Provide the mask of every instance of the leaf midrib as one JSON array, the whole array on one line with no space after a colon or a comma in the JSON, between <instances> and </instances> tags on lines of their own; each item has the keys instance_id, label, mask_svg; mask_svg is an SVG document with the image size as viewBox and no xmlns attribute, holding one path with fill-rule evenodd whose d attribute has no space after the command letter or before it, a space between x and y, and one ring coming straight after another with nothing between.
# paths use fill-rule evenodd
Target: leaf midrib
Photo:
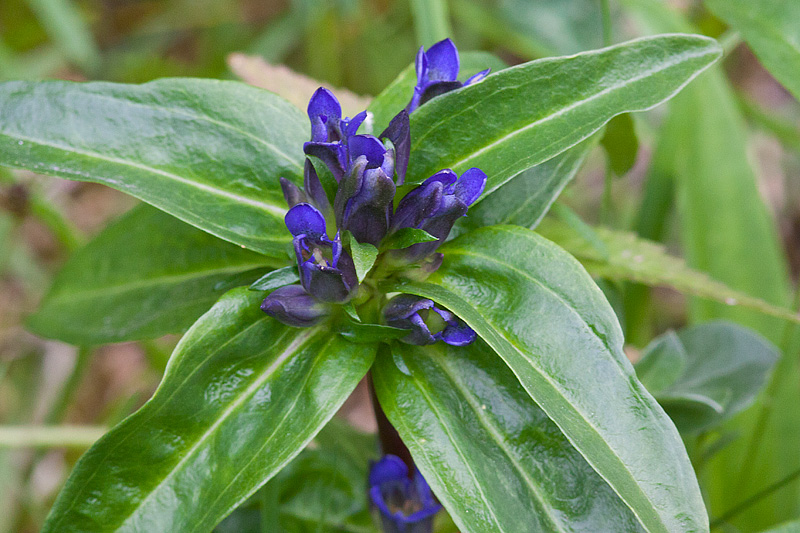
<instances>
[{"instance_id":1,"label":"leaf midrib","mask_svg":"<svg viewBox=\"0 0 800 533\"><path fill-rule=\"evenodd\" d=\"M688 60L710 55L710 51L692 54L687 52L677 55L671 56L671 60L663 63L658 67L642 71L637 75L626 79L623 84L616 84L601 90L583 99L574 102L565 106L557 107L555 111L508 133L487 144L458 161L446 166L456 169L460 168L468 162L509 139L541 124L549 122L601 97L653 75L669 69ZM451 122L464 113L481 104L484 100L480 100L469 106L465 106L461 111L448 115L448 120L437 123L437 126ZM701 72L699 71L689 76L687 80L682 83L660 101L667 99L678 92ZM412 147L412 151L420 146L426 137L438 128L430 128L425 134L419 137ZM600 51L584 54L579 54L573 57L597 55L606 48ZM632 41L637 43L656 40L656 38L645 38ZM627 43L610 48L621 48Z\"/></svg>"},{"instance_id":2,"label":"leaf midrib","mask_svg":"<svg viewBox=\"0 0 800 533\"><path fill-rule=\"evenodd\" d=\"M216 418L214 422L196 441L184 454L181 458L157 484L151 488L147 495L136 503L128 512L126 519L120 523L117 529L122 529L136 514L138 510L143 507L145 503L153 497L162 485L180 470L185 463L193 456L203 442L218 429L223 422L262 386L264 382L288 360L290 356L297 352L319 332L319 328L314 328L300 333L251 384L246 387ZM161 405L166 405L166 401Z\"/></svg>"},{"instance_id":3,"label":"leaf midrib","mask_svg":"<svg viewBox=\"0 0 800 533\"><path fill-rule=\"evenodd\" d=\"M90 159L94 159L125 167L130 167L149 174L155 174L184 185L220 197L253 207L282 220L287 210L276 206L258 201L208 184L192 180L164 170L130 161L101 155L92 151L82 150L72 147L26 136L18 133L0 133L2 136L12 139L16 139L43 147L59 150L80 155ZM79 176L83 180L91 180L105 183L102 177L89 174L68 168L60 168L56 170L51 167L45 167L52 172ZM142 197L141 191L134 196Z\"/></svg>"},{"instance_id":4,"label":"leaf midrib","mask_svg":"<svg viewBox=\"0 0 800 533\"><path fill-rule=\"evenodd\" d=\"M458 390L472 408L481 423L501 450L503 451L530 489L540 503L546 514L547 518L556 529L558 531L566 533L562 525L552 514L552 509L541 492L541 488L527 475L526 471L518 461L508 449L506 442L498 431L496 427L487 417L484 410L480 408L474 397L464 385L449 368L447 362L447 358L438 353L435 357L441 369L448 377L450 381Z\"/></svg>"}]
</instances>

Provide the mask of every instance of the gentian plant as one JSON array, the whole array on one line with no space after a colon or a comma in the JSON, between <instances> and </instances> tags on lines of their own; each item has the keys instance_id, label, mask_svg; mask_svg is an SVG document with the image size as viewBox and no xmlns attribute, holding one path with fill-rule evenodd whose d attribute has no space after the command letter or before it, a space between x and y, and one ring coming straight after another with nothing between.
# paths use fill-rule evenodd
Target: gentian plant
<instances>
[{"instance_id":1,"label":"gentian plant","mask_svg":"<svg viewBox=\"0 0 800 533\"><path fill-rule=\"evenodd\" d=\"M276 95L235 82L170 78L141 85L52 82L11 82L0 85L0 163L69 179L106 183L158 208L138 207L86 247L103 251L90 270L103 273L110 294L116 280L138 279L139 312L94 302L85 319L62 312L71 303L68 286L81 268L68 266L28 326L40 334L84 345L146 338L185 331L151 400L86 451L51 510L44 531L199 531L213 528L278 473L321 431L362 379L367 378L373 391L383 453L361 485L379 528L389 532L429 532L443 507L461 531L709 531L708 519L693 468L673 421L637 378L622 349L622 333L613 309L582 265L557 244L532 231L573 172L512 215L502 197L531 175L524 171L554 158L585 154L586 143L615 115L651 108L673 96L721 55L715 40L690 34L667 34L566 57L539 60L508 68L484 55L462 59L449 39L419 51L416 61L363 111L347 119L332 92L320 88L310 100L307 115Z\"/></svg>"}]
</instances>

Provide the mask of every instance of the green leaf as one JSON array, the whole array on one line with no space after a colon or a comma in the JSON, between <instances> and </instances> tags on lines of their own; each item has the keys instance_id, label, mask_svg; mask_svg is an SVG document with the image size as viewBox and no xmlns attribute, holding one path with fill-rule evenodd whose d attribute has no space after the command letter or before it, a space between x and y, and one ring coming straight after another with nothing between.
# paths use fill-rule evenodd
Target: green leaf
<instances>
[{"instance_id":1,"label":"green leaf","mask_svg":"<svg viewBox=\"0 0 800 533\"><path fill-rule=\"evenodd\" d=\"M299 109L271 93L236 82L194 79L164 79L140 85L126 85L101 82L77 83L54 81L33 83L12 81L0 85L0 164L74 180L96 182L122 190L216 236L276 258L285 258L284 249L291 237L282 220L287 209L278 181L281 176L299 181L302 171L302 146L308 135L307 120Z\"/></svg>"},{"instance_id":2,"label":"green leaf","mask_svg":"<svg viewBox=\"0 0 800 533\"><path fill-rule=\"evenodd\" d=\"M639 145L632 116L627 113L615 117L607 123L601 143L606 152L611 170L618 176L623 176L632 168L636 161Z\"/></svg>"},{"instance_id":3,"label":"green leaf","mask_svg":"<svg viewBox=\"0 0 800 533\"><path fill-rule=\"evenodd\" d=\"M390 84L377 96L373 100L367 109L373 114L373 133L378 134L384 129L395 115L405 108L411 99L416 82L416 76L415 65L412 63L402 71L394 81ZM492 54L480 51L460 52L461 65L459 79L464 82L468 77L488 68L495 72L508 67L504 62Z\"/></svg>"},{"instance_id":4,"label":"green leaf","mask_svg":"<svg viewBox=\"0 0 800 533\"><path fill-rule=\"evenodd\" d=\"M676 333L671 330L651 342L645 350L641 358L635 365L636 374L642 384L654 395L667 388L677 381L684 371L687 363L688 356L684 347Z\"/></svg>"},{"instance_id":5,"label":"green leaf","mask_svg":"<svg viewBox=\"0 0 800 533\"><path fill-rule=\"evenodd\" d=\"M590 273L597 276L614 280L631 281L653 286L667 286L686 294L717 302L726 306L756 311L764 315L800 323L800 315L789 309L771 304L766 301L736 290L704 273L689 267L683 259L670 255L662 245L639 237L632 233L617 231L602 227L592 228L606 253L601 252L594 243L564 224L546 218L537 229L540 234L553 241L578 258Z\"/></svg>"},{"instance_id":6,"label":"green leaf","mask_svg":"<svg viewBox=\"0 0 800 533\"><path fill-rule=\"evenodd\" d=\"M795 0L705 0L706 5L714 14L739 31L762 63L796 98L800 101L800 4Z\"/></svg>"},{"instance_id":7,"label":"green leaf","mask_svg":"<svg viewBox=\"0 0 800 533\"><path fill-rule=\"evenodd\" d=\"M400 229L385 239L382 244L381 248L386 250L399 249L403 249L418 243L431 242L438 239L422 229L408 227Z\"/></svg>"},{"instance_id":8,"label":"green leaf","mask_svg":"<svg viewBox=\"0 0 800 533\"><path fill-rule=\"evenodd\" d=\"M666 35L635 40L619 45L574 56L534 61L492 74L479 83L436 97L411 114L411 159L408 172L409 183L419 183L442 168L451 168L459 174L473 166L482 169L488 176L486 191L491 193L521 171L547 160L590 136L615 115L626 112L649 109L670 98L720 56L720 48L714 40L696 35Z\"/></svg>"},{"instance_id":9,"label":"green leaf","mask_svg":"<svg viewBox=\"0 0 800 533\"><path fill-rule=\"evenodd\" d=\"M763 533L800 533L800 520L796 520L794 521L786 522L774 528L771 528L762 532Z\"/></svg>"},{"instance_id":10,"label":"green leaf","mask_svg":"<svg viewBox=\"0 0 800 533\"><path fill-rule=\"evenodd\" d=\"M386 414L405 442L426 479L463 532L571 531L581 529L580 524L591 524L591 531L640 531L637 519L605 482L586 462L542 410L538 408L511 371L484 342L478 341L467 347L451 347L441 343L427 347L393 344L391 353L379 355L372 372L376 393Z\"/></svg>"},{"instance_id":11,"label":"green leaf","mask_svg":"<svg viewBox=\"0 0 800 533\"><path fill-rule=\"evenodd\" d=\"M648 531L708 531L708 520L695 476L675 426L637 379L622 349L622 334L613 310L581 265L560 248L527 229L511 226L492 226L468 233L441 248L445 261L426 283L402 283L392 289L431 298L453 311L480 335L514 372L529 395L559 427L574 446L623 499Z\"/></svg>"},{"instance_id":12,"label":"green leaf","mask_svg":"<svg viewBox=\"0 0 800 533\"><path fill-rule=\"evenodd\" d=\"M384 342L404 337L409 334L410 330L375 324L364 324L351 321L344 321L336 326L336 331L345 338L350 341L357 344L373 344L379 342Z\"/></svg>"},{"instance_id":13,"label":"green leaf","mask_svg":"<svg viewBox=\"0 0 800 533\"><path fill-rule=\"evenodd\" d=\"M591 150L596 144L596 137L582 143L562 153L547 161L522 172L491 193L482 195L476 204L470 207L466 217L461 218L456 225L453 235L485 226L501 224L511 224L532 228L536 226L568 183L572 180Z\"/></svg>"},{"instance_id":14,"label":"green leaf","mask_svg":"<svg viewBox=\"0 0 800 533\"><path fill-rule=\"evenodd\" d=\"M216 286L234 275L254 269L275 267L275 261L217 238L149 206L138 206L108 227L85 246L73 254L57 276L39 308L28 320L27 327L38 335L80 345L93 345L157 337L169 333L183 333L224 293Z\"/></svg>"},{"instance_id":15,"label":"green leaf","mask_svg":"<svg viewBox=\"0 0 800 533\"><path fill-rule=\"evenodd\" d=\"M359 283L365 278L367 274L374 265L378 255L378 249L370 243L359 243L350 232L345 230L344 235L345 245L349 247L354 264Z\"/></svg>"},{"instance_id":16,"label":"green leaf","mask_svg":"<svg viewBox=\"0 0 800 533\"><path fill-rule=\"evenodd\" d=\"M188 331L174 351L160 387L146 405L107 434L81 458L54 505L43 532L99 531L208 531L300 452L337 410L368 370L374 357L374 347L352 345L323 328L298 329L286 327L260 312L260 295L241 287L227 294Z\"/></svg>"},{"instance_id":17,"label":"green leaf","mask_svg":"<svg viewBox=\"0 0 800 533\"><path fill-rule=\"evenodd\" d=\"M248 289L255 291L271 291L278 288L298 282L300 280L296 265L290 265L270 272L251 284Z\"/></svg>"},{"instance_id":18,"label":"green leaf","mask_svg":"<svg viewBox=\"0 0 800 533\"><path fill-rule=\"evenodd\" d=\"M452 29L449 22L447 3L443 0L411 0L411 7L413 18L414 26L418 44L426 47L426 48L441 40L452 36Z\"/></svg>"},{"instance_id":19,"label":"green leaf","mask_svg":"<svg viewBox=\"0 0 800 533\"><path fill-rule=\"evenodd\" d=\"M672 372L670 383L650 390L661 404L682 432L696 433L720 424L751 405L765 385L770 372L780 357L776 347L754 332L732 323L713 322L692 327L680 332L676 339L674 333L667 334L667 338L678 341L677 348L683 359L681 366L675 365L674 350L664 349L662 338L657 339L646 349L642 359L636 366L637 375L642 371L648 374Z\"/></svg>"},{"instance_id":20,"label":"green leaf","mask_svg":"<svg viewBox=\"0 0 800 533\"><path fill-rule=\"evenodd\" d=\"M86 71L94 71L100 66L101 56L90 30L84 19L83 15L72 0L25 0L29 7L34 12L49 36L67 58Z\"/></svg>"}]
</instances>

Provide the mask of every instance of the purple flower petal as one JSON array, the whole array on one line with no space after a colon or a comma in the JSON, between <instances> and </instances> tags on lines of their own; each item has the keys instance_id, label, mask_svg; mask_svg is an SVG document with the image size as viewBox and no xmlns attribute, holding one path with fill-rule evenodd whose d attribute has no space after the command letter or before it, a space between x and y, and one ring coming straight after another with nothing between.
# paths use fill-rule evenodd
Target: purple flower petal
<instances>
[{"instance_id":1,"label":"purple flower petal","mask_svg":"<svg viewBox=\"0 0 800 533\"><path fill-rule=\"evenodd\" d=\"M330 203L320 181L315 168L310 160L306 157L304 169L304 188L307 197L313 205L319 209L321 213L326 214L330 209Z\"/></svg>"},{"instance_id":2,"label":"purple flower petal","mask_svg":"<svg viewBox=\"0 0 800 533\"><path fill-rule=\"evenodd\" d=\"M298 188L295 184L283 177L280 177L279 181L285 199L290 208L302 202L308 202L308 198L305 193Z\"/></svg>"},{"instance_id":3,"label":"purple flower petal","mask_svg":"<svg viewBox=\"0 0 800 533\"><path fill-rule=\"evenodd\" d=\"M367 160L367 168L380 168L384 161L384 156L387 150L383 144L378 138L371 135L356 135L348 138L348 145L350 153L350 161L354 163L360 156L365 156Z\"/></svg>"},{"instance_id":4,"label":"purple flower petal","mask_svg":"<svg viewBox=\"0 0 800 533\"><path fill-rule=\"evenodd\" d=\"M468 86L479 82L482 80L490 73L491 69L486 69L479 72L469 78L464 82L464 86Z\"/></svg>"},{"instance_id":5,"label":"purple flower petal","mask_svg":"<svg viewBox=\"0 0 800 533\"><path fill-rule=\"evenodd\" d=\"M299 285L290 285L279 288L268 295L263 302L261 306L262 311L283 323L290 326L299 327L310 327L320 322L328 313L327 307L314 299Z\"/></svg>"},{"instance_id":6,"label":"purple flower petal","mask_svg":"<svg viewBox=\"0 0 800 533\"><path fill-rule=\"evenodd\" d=\"M397 186L402 185L405 179L410 155L410 125L408 112L403 110L392 119L387 127L378 138L383 139L389 139L393 144L395 151L395 170L397 174Z\"/></svg>"},{"instance_id":7,"label":"purple flower petal","mask_svg":"<svg viewBox=\"0 0 800 533\"><path fill-rule=\"evenodd\" d=\"M318 239L326 234L326 224L323 215L313 206L307 203L300 203L291 208L285 216L285 222L287 227L294 236L305 235L312 239Z\"/></svg>"},{"instance_id":8,"label":"purple flower petal","mask_svg":"<svg viewBox=\"0 0 800 533\"><path fill-rule=\"evenodd\" d=\"M368 482L370 486L379 485L383 483L396 481L400 479L408 478L409 472L408 467L403 460L396 456L392 455L386 455L382 458L373 464L369 473Z\"/></svg>"},{"instance_id":9,"label":"purple flower petal","mask_svg":"<svg viewBox=\"0 0 800 533\"><path fill-rule=\"evenodd\" d=\"M486 175L482 170L473 167L464 172L456 184L454 192L455 196L465 203L468 206L475 202L482 193L485 187L487 179Z\"/></svg>"},{"instance_id":10,"label":"purple flower petal","mask_svg":"<svg viewBox=\"0 0 800 533\"><path fill-rule=\"evenodd\" d=\"M343 135L345 139L357 134L357 132L361 124L363 123L367 116L367 111L362 111L356 115L351 119L343 121L345 124Z\"/></svg>"},{"instance_id":11,"label":"purple flower petal","mask_svg":"<svg viewBox=\"0 0 800 533\"><path fill-rule=\"evenodd\" d=\"M456 47L452 40L447 38L431 46L426 53L428 79L432 81L455 81L458 76L460 65L458 52Z\"/></svg>"},{"instance_id":12,"label":"purple flower petal","mask_svg":"<svg viewBox=\"0 0 800 533\"><path fill-rule=\"evenodd\" d=\"M341 107L338 101L331 91L320 86L315 92L309 102L307 111L312 125L312 142L319 142L334 141L340 139L329 139L329 133L332 128L338 128L341 117Z\"/></svg>"}]
</instances>

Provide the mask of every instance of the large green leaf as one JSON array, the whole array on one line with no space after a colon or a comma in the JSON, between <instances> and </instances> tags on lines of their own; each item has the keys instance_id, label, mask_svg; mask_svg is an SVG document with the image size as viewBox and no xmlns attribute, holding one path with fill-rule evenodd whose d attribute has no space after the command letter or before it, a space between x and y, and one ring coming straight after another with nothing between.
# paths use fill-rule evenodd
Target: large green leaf
<instances>
[{"instance_id":1,"label":"large green leaf","mask_svg":"<svg viewBox=\"0 0 800 533\"><path fill-rule=\"evenodd\" d=\"M44 532L95 531L208 531L298 453L333 415L367 371L374 357L374 346L353 345L322 328L300 329L285 327L259 311L260 295L241 287L227 294L191 328L175 349L162 382L152 399L141 409L107 434L81 458L54 506L44 528Z\"/></svg>"},{"instance_id":2,"label":"large green leaf","mask_svg":"<svg viewBox=\"0 0 800 533\"><path fill-rule=\"evenodd\" d=\"M374 134L380 133L397 113L404 109L411 99L415 85L417 81L414 62L401 72L394 81L390 84L378 95L372 101L367 109L373 114ZM468 77L488 68L495 72L502 70L508 66L503 61L490 53L479 51L469 51L460 53L460 80L465 81Z\"/></svg>"},{"instance_id":3,"label":"large green leaf","mask_svg":"<svg viewBox=\"0 0 800 533\"><path fill-rule=\"evenodd\" d=\"M532 228L536 226L565 187L575 175L596 143L596 139L586 141L564 152L545 162L535 166L520 173L492 193L482 196L475 205L471 206L467 216L459 220L451 234L455 235L484 226L502 224L511 224Z\"/></svg>"},{"instance_id":4,"label":"large green leaf","mask_svg":"<svg viewBox=\"0 0 800 533\"><path fill-rule=\"evenodd\" d=\"M428 347L394 344L391 352L379 357L373 369L375 388L382 407L411 451L417 465L463 532L639 531L637 519L605 482L585 461L543 411L539 409L504 362L481 340L468 347L450 347L441 343Z\"/></svg>"},{"instance_id":5,"label":"large green leaf","mask_svg":"<svg viewBox=\"0 0 800 533\"><path fill-rule=\"evenodd\" d=\"M768 377L779 357L778 349L756 333L735 324L719 321L690 327L676 335L671 332L654 340L645 350L641 360L636 365L637 375L664 408L682 432L699 432L715 426L751 405L764 386Z\"/></svg>"},{"instance_id":6,"label":"large green leaf","mask_svg":"<svg viewBox=\"0 0 800 533\"><path fill-rule=\"evenodd\" d=\"M493 191L519 172L547 160L591 135L615 115L625 112L648 109L670 98L720 56L720 48L713 39L695 35L666 35L636 40L608 48L567 57L538 60L504 70L489 76L482 82L436 97L411 114L411 158L408 177L411 183L421 182L442 168L450 168L460 173L471 167L481 168L488 175L487 192Z\"/></svg>"},{"instance_id":7,"label":"large green leaf","mask_svg":"<svg viewBox=\"0 0 800 533\"><path fill-rule=\"evenodd\" d=\"M281 176L296 180L302 173L302 146L308 135L307 118L296 108L274 94L236 82L193 79L164 79L140 85L128 85L104 83L36 82L8 82L0 85L0 164L70 179L103 183L128 193L216 236L278 258L291 237L282 223L286 207L278 181Z\"/></svg>"},{"instance_id":8,"label":"large green leaf","mask_svg":"<svg viewBox=\"0 0 800 533\"><path fill-rule=\"evenodd\" d=\"M564 433L572 444L623 499L649 531L706 531L709 523L694 473L676 429L662 409L637 379L622 349L623 338L616 316L600 291L580 264L557 246L529 230L511 226L495 226L473 231L443 246L444 264L426 283L399 283L394 290L422 295L438 301L464 319L507 363L528 393Z\"/></svg>"},{"instance_id":9,"label":"large green leaf","mask_svg":"<svg viewBox=\"0 0 800 533\"><path fill-rule=\"evenodd\" d=\"M220 285L240 273L277 266L276 261L217 238L154 208L142 205L134 209L102 232L89 243L72 255L57 277L36 313L29 318L28 327L39 335L79 345L92 345L156 337L169 333L183 333L226 291Z\"/></svg>"},{"instance_id":10,"label":"large green leaf","mask_svg":"<svg viewBox=\"0 0 800 533\"><path fill-rule=\"evenodd\" d=\"M705 0L706 6L716 15L740 32L763 64L796 98L800 99L800 2L794 0Z\"/></svg>"}]
</instances>

